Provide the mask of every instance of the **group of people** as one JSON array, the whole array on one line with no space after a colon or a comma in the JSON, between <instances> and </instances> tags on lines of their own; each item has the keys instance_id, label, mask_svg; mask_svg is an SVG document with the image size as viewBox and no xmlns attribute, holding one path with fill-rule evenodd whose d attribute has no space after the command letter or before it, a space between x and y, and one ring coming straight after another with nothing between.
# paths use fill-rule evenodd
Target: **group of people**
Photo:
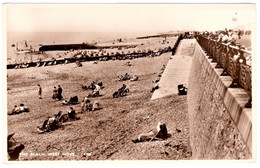
<instances>
[{"instance_id":1,"label":"group of people","mask_svg":"<svg viewBox=\"0 0 260 168\"><path fill-rule=\"evenodd\" d=\"M162 67L160 72L159 72L155 81L151 81L156 84L154 86L154 88L153 86L150 92L153 92L157 89L159 89L159 85L158 82L159 82L164 71L166 67L164 64L163 67Z\"/></svg>"},{"instance_id":2,"label":"group of people","mask_svg":"<svg viewBox=\"0 0 260 168\"><path fill-rule=\"evenodd\" d=\"M63 99L62 94L63 89L62 89L60 85L58 85L58 89L54 86L52 98L54 100L62 100ZM38 84L38 91L39 99L42 99L42 88L40 84Z\"/></svg>"},{"instance_id":3,"label":"group of people","mask_svg":"<svg viewBox=\"0 0 260 168\"><path fill-rule=\"evenodd\" d=\"M19 105L20 106L15 105L10 114L9 112L9 116L10 115L18 114L24 112L29 112L30 111L28 107L26 105L25 107L23 103Z\"/></svg>"},{"instance_id":4,"label":"group of people","mask_svg":"<svg viewBox=\"0 0 260 168\"><path fill-rule=\"evenodd\" d=\"M88 96L87 96L85 97L84 97L81 103L81 113L88 111L93 111L98 110L100 109L100 105L98 101L94 101L93 105L90 100L89 101Z\"/></svg>"},{"instance_id":5,"label":"group of people","mask_svg":"<svg viewBox=\"0 0 260 168\"><path fill-rule=\"evenodd\" d=\"M217 40L218 42L227 43L232 45L236 45L236 41L239 39L241 39L242 33L242 31L238 29L239 30L228 29L230 30L226 29L224 30L213 32L207 32L209 31L200 32L200 34L208 37L211 39Z\"/></svg>"},{"instance_id":6,"label":"group of people","mask_svg":"<svg viewBox=\"0 0 260 168\"><path fill-rule=\"evenodd\" d=\"M39 128L38 126L38 132L41 133L42 133L58 129L61 125L64 122L72 120L77 120L80 118L76 116L76 111L72 108L74 107L70 107L68 111L67 109L67 114L63 114L63 116L61 111L57 114L56 114L52 117L47 117L47 118ZM81 113L82 113L86 111L94 111L100 109L100 106L98 101L95 101L92 105L89 100L87 95L82 101L81 106ZM60 85L58 85L58 88L55 87L54 86L52 99L55 100L59 100L63 99L62 94L62 89ZM94 82L92 82L91 86L93 86L93 94L99 94L99 90L102 88L99 86L103 84L101 83L98 84ZM72 96L68 102L63 105L75 104L74 101L78 102L78 97L76 96L73 97ZM42 89L40 85L41 84L38 84L39 90L39 97L41 100ZM74 102L70 102L72 103L69 102L72 101Z\"/></svg>"},{"instance_id":7,"label":"group of people","mask_svg":"<svg viewBox=\"0 0 260 168\"><path fill-rule=\"evenodd\" d=\"M138 76L137 75L133 75L132 77L127 73L124 74L126 75L121 75L117 76L117 80L120 81L130 80L131 81L137 81L138 80Z\"/></svg>"},{"instance_id":8,"label":"group of people","mask_svg":"<svg viewBox=\"0 0 260 168\"><path fill-rule=\"evenodd\" d=\"M118 81L129 80L130 80L131 76L127 73L123 74L125 75L119 75L118 77Z\"/></svg>"},{"instance_id":9,"label":"group of people","mask_svg":"<svg viewBox=\"0 0 260 168\"><path fill-rule=\"evenodd\" d=\"M236 45L236 40L240 37L231 30L227 30L229 31L223 31L218 34L218 38L217 40L218 42L229 43L233 45Z\"/></svg>"},{"instance_id":10,"label":"group of people","mask_svg":"<svg viewBox=\"0 0 260 168\"><path fill-rule=\"evenodd\" d=\"M127 87L124 83L121 88L120 88L116 91L113 93L113 98L116 98L126 96L126 93L129 92L129 89L125 87Z\"/></svg>"},{"instance_id":11,"label":"group of people","mask_svg":"<svg viewBox=\"0 0 260 168\"><path fill-rule=\"evenodd\" d=\"M58 85L58 89L54 86L52 99L55 100L62 100L63 99L62 94L62 89L60 85Z\"/></svg>"},{"instance_id":12,"label":"group of people","mask_svg":"<svg viewBox=\"0 0 260 168\"><path fill-rule=\"evenodd\" d=\"M96 97L100 96L100 91L102 87L103 89L103 83L101 82L97 83L93 81L89 86L87 85L82 85L82 89L85 90L91 89L92 91L93 92L88 95L90 97Z\"/></svg>"},{"instance_id":13,"label":"group of people","mask_svg":"<svg viewBox=\"0 0 260 168\"><path fill-rule=\"evenodd\" d=\"M53 131L61 127L62 123L68 121L75 120L79 120L80 118L76 116L76 111L72 108L74 107L70 107L66 114L62 114L62 111L59 111L59 113L54 115L53 117L48 116L46 120L45 120L41 126L37 127L38 128L38 132L41 133L52 131Z\"/></svg>"},{"instance_id":14,"label":"group of people","mask_svg":"<svg viewBox=\"0 0 260 168\"><path fill-rule=\"evenodd\" d=\"M15 67L15 69L26 68L30 67L29 66L29 64L27 63L20 63L22 64L17 64Z\"/></svg>"},{"instance_id":15,"label":"group of people","mask_svg":"<svg viewBox=\"0 0 260 168\"><path fill-rule=\"evenodd\" d=\"M234 30L230 29L230 30L225 29L225 30L214 32L206 32L208 31L200 32L196 32L196 34L199 34L203 36L216 41L220 43L223 43L234 46L238 46L244 49L249 51L252 50L251 46L249 46L245 47L245 46L238 43L237 42L238 38L239 40L243 34L248 35L250 35L250 32L249 34L247 33L252 31L244 31L237 29L239 30ZM250 66L252 65L252 58L251 54L250 54L246 56L246 64Z\"/></svg>"}]
</instances>

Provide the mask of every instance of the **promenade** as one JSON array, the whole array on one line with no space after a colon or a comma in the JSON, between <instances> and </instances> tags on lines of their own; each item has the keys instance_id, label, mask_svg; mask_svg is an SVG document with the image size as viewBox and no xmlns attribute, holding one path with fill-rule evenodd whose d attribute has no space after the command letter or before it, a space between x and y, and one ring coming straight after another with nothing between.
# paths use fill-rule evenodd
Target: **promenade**
<instances>
[{"instance_id":1,"label":"promenade","mask_svg":"<svg viewBox=\"0 0 260 168\"><path fill-rule=\"evenodd\" d=\"M181 84L187 84L188 82L190 71L193 55L196 43L196 39L183 39L180 43L178 47L175 55L171 57L159 82L159 89L155 90L151 98L151 100L162 98L170 95L177 94L178 94L178 85Z\"/></svg>"}]
</instances>

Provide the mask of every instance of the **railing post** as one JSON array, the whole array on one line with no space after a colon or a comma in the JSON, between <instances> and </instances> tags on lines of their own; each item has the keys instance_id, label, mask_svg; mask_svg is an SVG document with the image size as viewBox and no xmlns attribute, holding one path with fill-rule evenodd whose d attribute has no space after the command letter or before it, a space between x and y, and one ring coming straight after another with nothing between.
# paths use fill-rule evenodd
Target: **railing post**
<instances>
[{"instance_id":1,"label":"railing post","mask_svg":"<svg viewBox=\"0 0 260 168\"><path fill-rule=\"evenodd\" d=\"M211 59L212 59L215 51L216 43L215 41L211 41L211 50L210 54L208 58Z\"/></svg>"},{"instance_id":2,"label":"railing post","mask_svg":"<svg viewBox=\"0 0 260 168\"><path fill-rule=\"evenodd\" d=\"M234 55L233 50L230 46L227 46L227 52L224 62L224 64L223 69L224 67L222 74L221 72L221 76L228 76L229 75L228 70L229 70L231 65L230 66L230 61L229 61L231 57L232 59Z\"/></svg>"},{"instance_id":3,"label":"railing post","mask_svg":"<svg viewBox=\"0 0 260 168\"><path fill-rule=\"evenodd\" d=\"M222 44L220 44L220 48L218 54L217 61L216 59L217 62L217 66L216 64L215 68L222 68L221 62L222 60L225 48L226 47Z\"/></svg>"},{"instance_id":4,"label":"railing post","mask_svg":"<svg viewBox=\"0 0 260 168\"><path fill-rule=\"evenodd\" d=\"M214 41L213 40L209 40L209 58L213 53Z\"/></svg>"},{"instance_id":5,"label":"railing post","mask_svg":"<svg viewBox=\"0 0 260 168\"><path fill-rule=\"evenodd\" d=\"M218 41L216 44L216 45L212 59L211 63L212 62L213 63L217 62L218 58L218 56L220 49L221 45L220 47L221 43L220 45Z\"/></svg>"}]
</instances>

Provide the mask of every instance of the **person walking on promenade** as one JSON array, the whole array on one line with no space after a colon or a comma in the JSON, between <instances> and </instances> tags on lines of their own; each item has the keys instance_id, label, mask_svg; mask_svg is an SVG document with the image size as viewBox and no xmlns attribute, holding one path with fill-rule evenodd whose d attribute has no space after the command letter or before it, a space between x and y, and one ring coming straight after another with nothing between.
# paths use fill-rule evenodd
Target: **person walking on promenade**
<instances>
[{"instance_id":1,"label":"person walking on promenade","mask_svg":"<svg viewBox=\"0 0 260 168\"><path fill-rule=\"evenodd\" d=\"M40 85L41 84L38 84L39 90L38 91L39 99L42 99L42 95L41 97L42 93L42 89Z\"/></svg>"}]
</instances>

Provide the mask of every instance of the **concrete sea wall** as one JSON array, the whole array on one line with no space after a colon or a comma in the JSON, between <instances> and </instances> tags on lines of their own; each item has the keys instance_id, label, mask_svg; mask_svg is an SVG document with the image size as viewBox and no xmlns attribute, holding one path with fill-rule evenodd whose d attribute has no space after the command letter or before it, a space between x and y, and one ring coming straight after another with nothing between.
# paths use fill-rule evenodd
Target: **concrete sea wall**
<instances>
[{"instance_id":1,"label":"concrete sea wall","mask_svg":"<svg viewBox=\"0 0 260 168\"><path fill-rule=\"evenodd\" d=\"M188 108L190 120L190 129L191 139L190 137L193 155L193 159L252 159L252 112L251 108L244 108L244 105L248 102L249 96L242 88L229 88L229 86L232 82L232 78L229 76L219 76L223 70L222 68L215 68L216 63L211 63L211 59L209 59L201 48L199 44L196 44L188 84Z\"/></svg>"}]
</instances>

